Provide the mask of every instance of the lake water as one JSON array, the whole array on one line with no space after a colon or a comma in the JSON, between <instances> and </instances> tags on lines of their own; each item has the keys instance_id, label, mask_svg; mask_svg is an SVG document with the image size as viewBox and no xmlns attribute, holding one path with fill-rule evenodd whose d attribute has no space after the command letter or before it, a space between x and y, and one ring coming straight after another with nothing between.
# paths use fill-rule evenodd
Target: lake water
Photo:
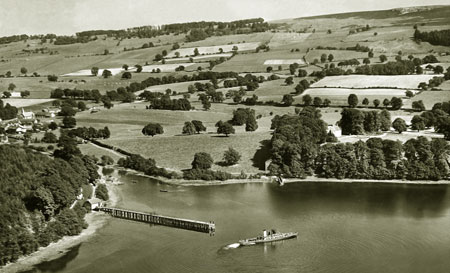
<instances>
[{"instance_id":1,"label":"lake water","mask_svg":"<svg viewBox=\"0 0 450 273\"><path fill-rule=\"evenodd\" d=\"M447 185L417 185L342 183L293 183L281 187L271 184L248 184L207 187L178 187L161 184L147 178L131 175L122 175L121 196L122 200L118 207L206 221L213 220L216 224L215 235L146 224L113 218L92 238L71 250L61 258L38 265L33 272L94 272L99 273L134 272L291 272L448 272L450 268L450 197ZM299 233L299 238L269 244L235 248L228 246L242 239L259 235L264 228L274 228L280 231L295 231ZM164 193L159 190L164 188L170 192Z\"/></svg>"}]
</instances>

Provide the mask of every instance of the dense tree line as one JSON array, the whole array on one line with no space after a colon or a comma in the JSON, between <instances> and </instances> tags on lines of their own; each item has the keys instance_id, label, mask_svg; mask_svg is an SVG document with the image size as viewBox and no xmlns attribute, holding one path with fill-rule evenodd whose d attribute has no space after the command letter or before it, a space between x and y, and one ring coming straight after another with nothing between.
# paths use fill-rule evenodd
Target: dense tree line
<instances>
[{"instance_id":1,"label":"dense tree line","mask_svg":"<svg viewBox=\"0 0 450 273\"><path fill-rule=\"evenodd\" d=\"M150 99L150 105L146 108L151 109L172 110L181 110L188 111L192 109L192 107L189 100L184 98L175 99L171 99L169 95L163 95L162 97L158 98L154 98Z\"/></svg>"},{"instance_id":2,"label":"dense tree line","mask_svg":"<svg viewBox=\"0 0 450 273\"><path fill-rule=\"evenodd\" d=\"M107 126L102 129L98 129L98 130L92 127L86 128L88 127L79 127L75 129L72 129L68 131L68 135L72 137L79 137L83 139L93 139L100 138L105 139L109 138L111 134L109 129Z\"/></svg>"},{"instance_id":3,"label":"dense tree line","mask_svg":"<svg viewBox=\"0 0 450 273\"><path fill-rule=\"evenodd\" d=\"M428 42L433 45L435 45L450 46L450 29L442 30L436 30L428 32L422 32L417 29L416 30L414 34L414 39L417 41L421 41Z\"/></svg>"},{"instance_id":4,"label":"dense tree line","mask_svg":"<svg viewBox=\"0 0 450 273\"><path fill-rule=\"evenodd\" d=\"M319 150L319 145L325 142L327 134L327 124L322 120L320 111L312 107L306 107L297 115L291 115L275 116L270 127L274 130L271 142L272 161L269 167L269 171L273 174L278 175L283 175L287 177L296 177L303 178L314 173L314 160Z\"/></svg>"},{"instance_id":5,"label":"dense tree line","mask_svg":"<svg viewBox=\"0 0 450 273\"><path fill-rule=\"evenodd\" d=\"M351 108L344 108L341 113L341 118L338 124L342 130L342 135L360 135L366 133L375 133L380 131L388 131L391 126L391 118L390 114L387 110L377 111L361 111L357 109Z\"/></svg>"},{"instance_id":6,"label":"dense tree line","mask_svg":"<svg viewBox=\"0 0 450 273\"><path fill-rule=\"evenodd\" d=\"M378 179L397 179L420 180L435 180L448 178L449 171L450 169L446 159L450 150L449 144L444 139L433 139L430 141L423 137L419 137L416 139L411 139L403 144L399 141L387 140L383 140L380 138L370 138L367 142L359 141L355 143L349 143L327 144L321 147L315 162L316 166L316 174L321 177L329 178Z\"/></svg>"},{"instance_id":7,"label":"dense tree line","mask_svg":"<svg viewBox=\"0 0 450 273\"><path fill-rule=\"evenodd\" d=\"M88 156L74 156L67 160L59 158L53 159L40 153L35 152L28 148L6 145L0 145L0 164L2 168L2 181L0 189L0 235L0 265L17 260L19 256L28 254L35 251L41 246L46 246L50 243L66 235L74 235L80 233L82 229L86 227L83 217L86 212L81 205L77 205L72 209L68 209L79 193L80 186L98 178L97 168L94 159Z\"/></svg>"},{"instance_id":8,"label":"dense tree line","mask_svg":"<svg viewBox=\"0 0 450 273\"><path fill-rule=\"evenodd\" d=\"M5 106L2 100L0 98L0 119L2 120L6 120L16 118L18 111L17 107L11 106L8 102Z\"/></svg>"},{"instance_id":9,"label":"dense tree line","mask_svg":"<svg viewBox=\"0 0 450 273\"><path fill-rule=\"evenodd\" d=\"M117 163L118 165L122 167L131 169L145 173L146 175L166 177L167 178L173 178L177 177L176 173L170 172L163 168L157 167L154 159L150 158L147 159L137 154L133 154L125 158L120 158Z\"/></svg>"}]
</instances>

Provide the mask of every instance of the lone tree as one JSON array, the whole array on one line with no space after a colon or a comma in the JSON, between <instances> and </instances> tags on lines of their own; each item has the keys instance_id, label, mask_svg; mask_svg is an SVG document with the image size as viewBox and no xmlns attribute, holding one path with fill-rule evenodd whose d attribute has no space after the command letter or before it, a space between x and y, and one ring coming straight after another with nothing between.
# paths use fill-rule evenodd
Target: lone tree
<instances>
[{"instance_id":1,"label":"lone tree","mask_svg":"<svg viewBox=\"0 0 450 273\"><path fill-rule=\"evenodd\" d=\"M230 123L226 122L224 122L220 120L220 121L217 122L215 126L217 127L217 133L220 134L224 134L228 137L229 134L233 134L235 133L235 129L234 128Z\"/></svg>"},{"instance_id":2,"label":"lone tree","mask_svg":"<svg viewBox=\"0 0 450 273\"><path fill-rule=\"evenodd\" d=\"M424 104L422 100L418 100L420 101L414 101L412 104L412 108L419 111L424 111L426 110Z\"/></svg>"},{"instance_id":3,"label":"lone tree","mask_svg":"<svg viewBox=\"0 0 450 273\"><path fill-rule=\"evenodd\" d=\"M195 129L195 130L198 134L202 131L206 131L206 127L203 125L202 121L196 120L192 120L192 124L194 125Z\"/></svg>"},{"instance_id":4,"label":"lone tree","mask_svg":"<svg viewBox=\"0 0 450 273\"><path fill-rule=\"evenodd\" d=\"M92 67L91 69L91 73L93 76L97 76L99 71L99 68L97 67Z\"/></svg>"},{"instance_id":5,"label":"lone tree","mask_svg":"<svg viewBox=\"0 0 450 273\"><path fill-rule=\"evenodd\" d=\"M382 61L382 63L387 61L387 59L386 55L380 55L379 57L381 63Z\"/></svg>"},{"instance_id":6,"label":"lone tree","mask_svg":"<svg viewBox=\"0 0 450 273\"><path fill-rule=\"evenodd\" d=\"M127 64L124 64L122 67L123 69L127 71L129 67Z\"/></svg>"},{"instance_id":7,"label":"lone tree","mask_svg":"<svg viewBox=\"0 0 450 273\"><path fill-rule=\"evenodd\" d=\"M373 104L376 109L377 107L378 109L378 107L380 104L380 100L376 99L373 101Z\"/></svg>"},{"instance_id":8,"label":"lone tree","mask_svg":"<svg viewBox=\"0 0 450 273\"><path fill-rule=\"evenodd\" d=\"M367 106L369 103L369 102L368 98L364 98L362 102L363 105Z\"/></svg>"},{"instance_id":9,"label":"lone tree","mask_svg":"<svg viewBox=\"0 0 450 273\"><path fill-rule=\"evenodd\" d=\"M391 103L389 99L385 98L383 101L384 108L385 106L387 108L390 104Z\"/></svg>"},{"instance_id":10,"label":"lone tree","mask_svg":"<svg viewBox=\"0 0 450 273\"><path fill-rule=\"evenodd\" d=\"M356 94L350 94L348 98L348 104L350 108L355 108L358 104L358 98Z\"/></svg>"},{"instance_id":11,"label":"lone tree","mask_svg":"<svg viewBox=\"0 0 450 273\"><path fill-rule=\"evenodd\" d=\"M182 130L182 134L186 134L190 135L195 134L196 130L196 129L193 123L189 121L188 121L186 122L185 122Z\"/></svg>"},{"instance_id":12,"label":"lone tree","mask_svg":"<svg viewBox=\"0 0 450 273\"><path fill-rule=\"evenodd\" d=\"M229 147L227 151L225 151L223 157L223 161L226 166L231 166L237 164L241 158L241 156L238 151L230 147Z\"/></svg>"},{"instance_id":13,"label":"lone tree","mask_svg":"<svg viewBox=\"0 0 450 273\"><path fill-rule=\"evenodd\" d=\"M129 72L127 71L122 74L122 79L131 79L132 78L132 74Z\"/></svg>"},{"instance_id":14,"label":"lone tree","mask_svg":"<svg viewBox=\"0 0 450 273\"><path fill-rule=\"evenodd\" d=\"M403 105L402 99L401 98L393 97L390 102L391 106L393 110L399 110Z\"/></svg>"},{"instance_id":15,"label":"lone tree","mask_svg":"<svg viewBox=\"0 0 450 273\"><path fill-rule=\"evenodd\" d=\"M403 119L399 118L396 118L392 124L392 127L400 134L405 131L407 130L407 126L405 121Z\"/></svg>"},{"instance_id":16,"label":"lone tree","mask_svg":"<svg viewBox=\"0 0 450 273\"><path fill-rule=\"evenodd\" d=\"M9 92L10 91L13 91L16 87L17 86L13 83L10 83L8 87Z\"/></svg>"},{"instance_id":17,"label":"lone tree","mask_svg":"<svg viewBox=\"0 0 450 273\"><path fill-rule=\"evenodd\" d=\"M141 73L143 68L142 67L141 65L137 64L135 65L136 71L137 73Z\"/></svg>"},{"instance_id":18,"label":"lone tree","mask_svg":"<svg viewBox=\"0 0 450 273\"><path fill-rule=\"evenodd\" d=\"M417 115L416 115L412 118L411 123L411 129L416 130L419 132L420 130L424 130L425 128L425 124L424 120L421 116Z\"/></svg>"},{"instance_id":19,"label":"lone tree","mask_svg":"<svg viewBox=\"0 0 450 273\"><path fill-rule=\"evenodd\" d=\"M331 62L335 59L334 58L333 54L329 54L328 57L328 61Z\"/></svg>"},{"instance_id":20,"label":"lone tree","mask_svg":"<svg viewBox=\"0 0 450 273\"><path fill-rule=\"evenodd\" d=\"M27 68L23 67L20 69L20 73L23 74L27 74L28 71Z\"/></svg>"},{"instance_id":21,"label":"lone tree","mask_svg":"<svg viewBox=\"0 0 450 273\"><path fill-rule=\"evenodd\" d=\"M104 69L102 73L102 75L104 78L108 78L112 76L112 74L110 70Z\"/></svg>"},{"instance_id":22,"label":"lone tree","mask_svg":"<svg viewBox=\"0 0 450 273\"><path fill-rule=\"evenodd\" d=\"M142 133L145 135L149 135L153 137L154 136L158 134L162 134L164 133L163 128L160 124L156 123L149 123L142 129Z\"/></svg>"},{"instance_id":23,"label":"lone tree","mask_svg":"<svg viewBox=\"0 0 450 273\"><path fill-rule=\"evenodd\" d=\"M194 159L191 164L192 165L192 169L210 169L214 161L213 160L210 154L209 154L205 152L199 152L194 155Z\"/></svg>"},{"instance_id":24,"label":"lone tree","mask_svg":"<svg viewBox=\"0 0 450 273\"><path fill-rule=\"evenodd\" d=\"M411 90L407 90L405 93L405 94L408 98L412 98L414 95L414 94Z\"/></svg>"},{"instance_id":25,"label":"lone tree","mask_svg":"<svg viewBox=\"0 0 450 273\"><path fill-rule=\"evenodd\" d=\"M294 101L293 97L291 97L293 96L289 94L285 94L284 96L283 94L282 103L286 106L291 106Z\"/></svg>"},{"instance_id":26,"label":"lone tree","mask_svg":"<svg viewBox=\"0 0 450 273\"><path fill-rule=\"evenodd\" d=\"M327 55L326 54L322 54L320 58L321 63L325 63L327 60Z\"/></svg>"}]
</instances>

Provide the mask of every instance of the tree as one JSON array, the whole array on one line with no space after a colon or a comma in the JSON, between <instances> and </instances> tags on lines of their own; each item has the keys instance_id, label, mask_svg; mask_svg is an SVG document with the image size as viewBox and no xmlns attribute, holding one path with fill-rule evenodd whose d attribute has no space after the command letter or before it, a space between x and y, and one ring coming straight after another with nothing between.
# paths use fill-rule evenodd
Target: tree
<instances>
[{"instance_id":1,"label":"tree","mask_svg":"<svg viewBox=\"0 0 450 273\"><path fill-rule=\"evenodd\" d=\"M403 105L402 99L401 98L393 97L390 102L391 106L393 110L399 110Z\"/></svg>"},{"instance_id":2,"label":"tree","mask_svg":"<svg viewBox=\"0 0 450 273\"><path fill-rule=\"evenodd\" d=\"M109 196L107 188L105 184L98 184L95 191L95 195L96 197L101 199L105 201L107 201L109 198Z\"/></svg>"},{"instance_id":3,"label":"tree","mask_svg":"<svg viewBox=\"0 0 450 273\"><path fill-rule=\"evenodd\" d=\"M91 73L93 76L97 76L99 71L99 68L97 67L92 67L91 69Z\"/></svg>"},{"instance_id":4,"label":"tree","mask_svg":"<svg viewBox=\"0 0 450 273\"><path fill-rule=\"evenodd\" d=\"M104 69L102 73L102 75L104 78L108 78L112 76L112 74L110 70Z\"/></svg>"},{"instance_id":5,"label":"tree","mask_svg":"<svg viewBox=\"0 0 450 273\"><path fill-rule=\"evenodd\" d=\"M284 96L283 94L282 103L286 106L291 106L294 101L293 97L291 97L293 96L289 94L285 94Z\"/></svg>"},{"instance_id":6,"label":"tree","mask_svg":"<svg viewBox=\"0 0 450 273\"><path fill-rule=\"evenodd\" d=\"M285 84L287 85L291 85L295 82L293 82L293 77L287 77L285 80Z\"/></svg>"},{"instance_id":7,"label":"tree","mask_svg":"<svg viewBox=\"0 0 450 273\"><path fill-rule=\"evenodd\" d=\"M373 51L369 51L368 53L368 57L371 58L375 57L374 56L374 55ZM375 36L378 34L375 32L374 35Z\"/></svg>"},{"instance_id":8,"label":"tree","mask_svg":"<svg viewBox=\"0 0 450 273\"><path fill-rule=\"evenodd\" d=\"M303 96L302 99L304 105L307 106L311 105L312 101L312 99L310 95L308 94L307 94Z\"/></svg>"},{"instance_id":9,"label":"tree","mask_svg":"<svg viewBox=\"0 0 450 273\"><path fill-rule=\"evenodd\" d=\"M126 71L127 71L129 67L127 64L125 64L121 67Z\"/></svg>"},{"instance_id":10,"label":"tree","mask_svg":"<svg viewBox=\"0 0 450 273\"><path fill-rule=\"evenodd\" d=\"M53 121L48 125L48 128L51 130L56 130L58 127L57 123Z\"/></svg>"},{"instance_id":11,"label":"tree","mask_svg":"<svg viewBox=\"0 0 450 273\"><path fill-rule=\"evenodd\" d=\"M70 116L65 116L63 119L63 126L66 128L74 128L76 125L76 119L74 117Z\"/></svg>"},{"instance_id":12,"label":"tree","mask_svg":"<svg viewBox=\"0 0 450 273\"><path fill-rule=\"evenodd\" d=\"M370 63L370 59L369 58L365 58L364 57L363 62L365 65L369 65Z\"/></svg>"},{"instance_id":13,"label":"tree","mask_svg":"<svg viewBox=\"0 0 450 273\"><path fill-rule=\"evenodd\" d=\"M211 108L211 101L210 103L209 99L205 99L203 100L202 101L202 105L204 110L207 111Z\"/></svg>"},{"instance_id":14,"label":"tree","mask_svg":"<svg viewBox=\"0 0 450 273\"><path fill-rule=\"evenodd\" d=\"M356 94L350 94L348 98L348 104L350 108L355 108L357 106L358 102L358 98Z\"/></svg>"},{"instance_id":15,"label":"tree","mask_svg":"<svg viewBox=\"0 0 450 273\"><path fill-rule=\"evenodd\" d=\"M3 97L5 98L9 98L11 95L12 94L8 91L4 91L3 93Z\"/></svg>"},{"instance_id":16,"label":"tree","mask_svg":"<svg viewBox=\"0 0 450 273\"><path fill-rule=\"evenodd\" d=\"M405 95L409 98L411 98L415 95L414 94L412 91L408 90L405 92Z\"/></svg>"},{"instance_id":17,"label":"tree","mask_svg":"<svg viewBox=\"0 0 450 273\"><path fill-rule=\"evenodd\" d=\"M339 122L339 125L342 130L342 135L359 135L364 133L364 115L360 110L352 108L344 108L341 113L341 118Z\"/></svg>"},{"instance_id":18,"label":"tree","mask_svg":"<svg viewBox=\"0 0 450 273\"><path fill-rule=\"evenodd\" d=\"M48 75L47 77L48 81L55 82L57 82L58 78L58 76L54 75Z\"/></svg>"},{"instance_id":19,"label":"tree","mask_svg":"<svg viewBox=\"0 0 450 273\"><path fill-rule=\"evenodd\" d=\"M421 116L417 115L414 115L411 121L411 127L413 130L417 130L418 132L425 129L425 124L424 120Z\"/></svg>"},{"instance_id":20,"label":"tree","mask_svg":"<svg viewBox=\"0 0 450 273\"><path fill-rule=\"evenodd\" d=\"M387 61L387 59L386 55L381 55L379 56L380 62L382 62L383 63Z\"/></svg>"},{"instance_id":21,"label":"tree","mask_svg":"<svg viewBox=\"0 0 450 273\"><path fill-rule=\"evenodd\" d=\"M319 97L314 97L313 101L313 105L316 107L318 107L322 106L323 103L321 98Z\"/></svg>"},{"instance_id":22,"label":"tree","mask_svg":"<svg viewBox=\"0 0 450 273\"><path fill-rule=\"evenodd\" d=\"M191 164L192 165L192 169L201 169L203 170L210 169L214 161L213 160L210 154L209 154L205 152L199 152L194 155L194 159Z\"/></svg>"},{"instance_id":23,"label":"tree","mask_svg":"<svg viewBox=\"0 0 450 273\"><path fill-rule=\"evenodd\" d=\"M325 141L329 143L334 143L338 142L338 139L337 138L331 130L329 130L328 135L327 133L326 139Z\"/></svg>"},{"instance_id":24,"label":"tree","mask_svg":"<svg viewBox=\"0 0 450 273\"><path fill-rule=\"evenodd\" d=\"M335 59L334 58L333 54L329 54L328 57L328 61L331 62Z\"/></svg>"},{"instance_id":25,"label":"tree","mask_svg":"<svg viewBox=\"0 0 450 273\"><path fill-rule=\"evenodd\" d=\"M22 98L24 98L30 96L30 91L26 90L25 91L21 91L20 94Z\"/></svg>"},{"instance_id":26,"label":"tree","mask_svg":"<svg viewBox=\"0 0 450 273\"><path fill-rule=\"evenodd\" d=\"M252 116L248 118L245 123L245 130L248 132L252 132L257 130L258 126L256 119L255 120L254 116Z\"/></svg>"},{"instance_id":27,"label":"tree","mask_svg":"<svg viewBox=\"0 0 450 273\"><path fill-rule=\"evenodd\" d=\"M20 69L20 73L23 74L27 74L27 70L28 72L27 68L23 67Z\"/></svg>"},{"instance_id":28,"label":"tree","mask_svg":"<svg viewBox=\"0 0 450 273\"><path fill-rule=\"evenodd\" d=\"M307 75L307 71L302 69L299 69L298 72L298 77L306 77Z\"/></svg>"},{"instance_id":29,"label":"tree","mask_svg":"<svg viewBox=\"0 0 450 273\"><path fill-rule=\"evenodd\" d=\"M100 159L101 159L101 163L99 163L103 166L111 165L114 164L114 159L107 155L102 155Z\"/></svg>"},{"instance_id":30,"label":"tree","mask_svg":"<svg viewBox=\"0 0 450 273\"><path fill-rule=\"evenodd\" d=\"M57 143L58 141L58 137L57 139L56 135L51 132L47 132L43 135L45 136L41 139L42 142L47 143Z\"/></svg>"},{"instance_id":31,"label":"tree","mask_svg":"<svg viewBox=\"0 0 450 273\"><path fill-rule=\"evenodd\" d=\"M392 126L400 135L403 132L407 130L407 126L405 121L401 118L396 118L392 124Z\"/></svg>"},{"instance_id":32,"label":"tree","mask_svg":"<svg viewBox=\"0 0 450 273\"><path fill-rule=\"evenodd\" d=\"M137 73L141 73L143 68L142 67L141 65L137 64L135 65L136 71Z\"/></svg>"},{"instance_id":33,"label":"tree","mask_svg":"<svg viewBox=\"0 0 450 273\"><path fill-rule=\"evenodd\" d=\"M383 101L383 103L384 107L388 107L390 105L391 101L388 99L386 97Z\"/></svg>"},{"instance_id":34,"label":"tree","mask_svg":"<svg viewBox=\"0 0 450 273\"><path fill-rule=\"evenodd\" d=\"M228 137L229 134L233 134L235 133L235 129L234 128L230 123L226 122L224 122L220 120L220 121L217 122L215 126L217 127L217 133L220 134L224 134Z\"/></svg>"},{"instance_id":35,"label":"tree","mask_svg":"<svg viewBox=\"0 0 450 273\"><path fill-rule=\"evenodd\" d=\"M237 164L241 158L241 156L238 151L230 147L229 148L228 150L224 152L223 159L224 164L227 166L231 166Z\"/></svg>"},{"instance_id":36,"label":"tree","mask_svg":"<svg viewBox=\"0 0 450 273\"><path fill-rule=\"evenodd\" d=\"M378 107L380 104L380 100L376 99L373 101L373 103L375 108L379 108Z\"/></svg>"},{"instance_id":37,"label":"tree","mask_svg":"<svg viewBox=\"0 0 450 273\"><path fill-rule=\"evenodd\" d=\"M321 63L325 63L327 59L327 55L326 54L322 54L320 58Z\"/></svg>"},{"instance_id":38,"label":"tree","mask_svg":"<svg viewBox=\"0 0 450 273\"><path fill-rule=\"evenodd\" d=\"M270 66L269 65L266 69L267 74L268 73L271 73L273 70L274 69Z\"/></svg>"},{"instance_id":39,"label":"tree","mask_svg":"<svg viewBox=\"0 0 450 273\"><path fill-rule=\"evenodd\" d=\"M13 83L10 83L8 87L9 92L10 91L13 91L16 87L17 86Z\"/></svg>"},{"instance_id":40,"label":"tree","mask_svg":"<svg viewBox=\"0 0 450 273\"><path fill-rule=\"evenodd\" d=\"M331 101L327 98L326 97L323 101L323 105L324 107L328 107L331 103Z\"/></svg>"},{"instance_id":41,"label":"tree","mask_svg":"<svg viewBox=\"0 0 450 273\"><path fill-rule=\"evenodd\" d=\"M391 127L391 117L390 112L384 109L380 113L380 129L383 131L389 131Z\"/></svg>"},{"instance_id":42,"label":"tree","mask_svg":"<svg viewBox=\"0 0 450 273\"><path fill-rule=\"evenodd\" d=\"M77 108L81 111L85 111L87 109L86 105L83 101L79 101L77 104Z\"/></svg>"},{"instance_id":43,"label":"tree","mask_svg":"<svg viewBox=\"0 0 450 273\"><path fill-rule=\"evenodd\" d=\"M189 121L186 121L184 124L182 131L182 134L186 134L191 135L195 133L196 131L196 129L193 123Z\"/></svg>"},{"instance_id":44,"label":"tree","mask_svg":"<svg viewBox=\"0 0 450 273\"><path fill-rule=\"evenodd\" d=\"M109 54L109 50L107 49L105 49L103 55L108 55Z\"/></svg>"},{"instance_id":45,"label":"tree","mask_svg":"<svg viewBox=\"0 0 450 273\"><path fill-rule=\"evenodd\" d=\"M122 74L122 79L131 79L132 78L132 74L129 72L127 71Z\"/></svg>"},{"instance_id":46,"label":"tree","mask_svg":"<svg viewBox=\"0 0 450 273\"><path fill-rule=\"evenodd\" d=\"M369 102L368 98L364 98L362 102L363 105L367 106L369 103Z\"/></svg>"},{"instance_id":47,"label":"tree","mask_svg":"<svg viewBox=\"0 0 450 273\"><path fill-rule=\"evenodd\" d=\"M192 124L194 125L195 129L195 130L198 134L202 131L206 131L206 128L201 121L197 120L192 120Z\"/></svg>"},{"instance_id":48,"label":"tree","mask_svg":"<svg viewBox=\"0 0 450 273\"><path fill-rule=\"evenodd\" d=\"M420 101L414 101L412 104L412 108L419 111L424 111L426 110L424 104L422 100L418 100Z\"/></svg>"},{"instance_id":49,"label":"tree","mask_svg":"<svg viewBox=\"0 0 450 273\"><path fill-rule=\"evenodd\" d=\"M61 108L61 109L59 113L58 114L58 115L63 116L74 116L76 114L76 110L71 107L71 106L66 105L62 107Z\"/></svg>"},{"instance_id":50,"label":"tree","mask_svg":"<svg viewBox=\"0 0 450 273\"><path fill-rule=\"evenodd\" d=\"M158 134L163 134L164 132L163 128L160 124L156 123L148 123L142 130L142 132L143 134L148 136L149 135L153 137L154 136Z\"/></svg>"},{"instance_id":51,"label":"tree","mask_svg":"<svg viewBox=\"0 0 450 273\"><path fill-rule=\"evenodd\" d=\"M198 48L195 48L194 51L194 56L198 56L200 54Z\"/></svg>"}]
</instances>

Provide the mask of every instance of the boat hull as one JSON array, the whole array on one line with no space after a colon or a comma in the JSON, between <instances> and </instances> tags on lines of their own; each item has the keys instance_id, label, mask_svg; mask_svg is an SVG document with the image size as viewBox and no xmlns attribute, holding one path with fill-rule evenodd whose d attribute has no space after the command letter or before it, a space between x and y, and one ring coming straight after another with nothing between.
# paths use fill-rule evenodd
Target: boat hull
<instances>
[{"instance_id":1,"label":"boat hull","mask_svg":"<svg viewBox=\"0 0 450 273\"><path fill-rule=\"evenodd\" d=\"M261 244L278 241L285 240L297 237L299 233L295 232L290 232L292 233L275 234L277 235L268 236L264 238L259 237L257 238L252 238L244 240L240 240L239 243L244 246L248 246L252 245Z\"/></svg>"}]
</instances>

